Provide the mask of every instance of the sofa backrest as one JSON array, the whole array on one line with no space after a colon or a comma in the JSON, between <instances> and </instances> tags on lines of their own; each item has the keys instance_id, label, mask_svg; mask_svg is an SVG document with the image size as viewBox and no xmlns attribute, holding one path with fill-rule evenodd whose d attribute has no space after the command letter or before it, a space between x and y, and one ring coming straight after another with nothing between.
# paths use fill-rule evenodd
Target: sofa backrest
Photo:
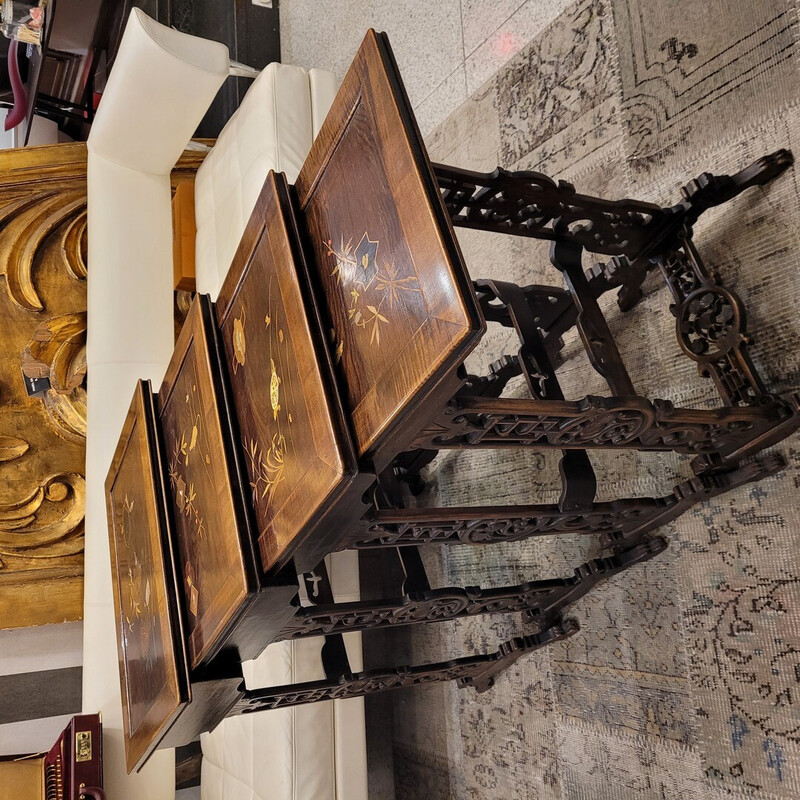
<instances>
[{"instance_id":1,"label":"sofa backrest","mask_svg":"<svg viewBox=\"0 0 800 800\"><path fill-rule=\"evenodd\" d=\"M240 106L222 131L215 145L198 171L195 184L195 216L197 228L195 258L197 289L216 298L269 170L286 173L289 183L294 182L336 93L337 81L333 73L321 70L306 70L294 66L272 63L265 68L249 89Z\"/></svg>"}]
</instances>

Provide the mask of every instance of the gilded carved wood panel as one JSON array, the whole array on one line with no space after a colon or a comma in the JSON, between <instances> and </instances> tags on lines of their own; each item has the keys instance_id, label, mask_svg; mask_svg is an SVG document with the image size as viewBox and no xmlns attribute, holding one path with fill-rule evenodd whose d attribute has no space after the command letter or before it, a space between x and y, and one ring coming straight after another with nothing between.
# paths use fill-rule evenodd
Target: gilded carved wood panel
<instances>
[{"instance_id":1,"label":"gilded carved wood panel","mask_svg":"<svg viewBox=\"0 0 800 800\"><path fill-rule=\"evenodd\" d=\"M85 485L86 388L85 375L87 248L86 207L86 145L81 143L0 151L0 447L0 629L78 620L82 615ZM173 173L173 183L192 179L206 153L187 150Z\"/></svg>"},{"instance_id":2,"label":"gilded carved wood panel","mask_svg":"<svg viewBox=\"0 0 800 800\"><path fill-rule=\"evenodd\" d=\"M0 629L81 619L85 491L84 474L86 419L85 362L86 322L86 147L78 144L0 152L0 414Z\"/></svg>"}]
</instances>

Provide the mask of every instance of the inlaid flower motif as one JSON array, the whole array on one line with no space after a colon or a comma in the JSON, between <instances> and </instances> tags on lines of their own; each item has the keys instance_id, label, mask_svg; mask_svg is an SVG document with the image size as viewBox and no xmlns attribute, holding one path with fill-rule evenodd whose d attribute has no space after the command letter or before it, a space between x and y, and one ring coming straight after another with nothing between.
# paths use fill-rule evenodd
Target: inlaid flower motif
<instances>
[{"instance_id":1,"label":"inlaid flower motif","mask_svg":"<svg viewBox=\"0 0 800 800\"><path fill-rule=\"evenodd\" d=\"M331 277L336 277L337 283L341 282L344 275L349 271L349 267L356 265L356 260L352 252L352 238L345 243L342 235L338 249L334 248L332 240L325 241L325 246L328 252L335 260L335 265L331 273Z\"/></svg>"},{"instance_id":2,"label":"inlaid flower motif","mask_svg":"<svg viewBox=\"0 0 800 800\"><path fill-rule=\"evenodd\" d=\"M129 529L127 522L134 509L135 500L130 500L126 492L123 500L122 507L122 511L120 527L120 534L126 544L130 546Z\"/></svg>"},{"instance_id":3,"label":"inlaid flower motif","mask_svg":"<svg viewBox=\"0 0 800 800\"><path fill-rule=\"evenodd\" d=\"M277 419L278 413L280 410L280 389L281 379L277 372L275 364L273 359L271 359L270 399L271 405L273 412L273 419Z\"/></svg>"},{"instance_id":4,"label":"inlaid flower motif","mask_svg":"<svg viewBox=\"0 0 800 800\"><path fill-rule=\"evenodd\" d=\"M151 590L149 579L146 575L144 566L130 540L130 517L134 508L134 502L126 495L122 504L120 531L121 536L128 548L127 592L125 593L124 606L122 613L125 625L129 633L139 637L144 651L148 650L150 635L150 613Z\"/></svg>"},{"instance_id":5,"label":"inlaid flower motif","mask_svg":"<svg viewBox=\"0 0 800 800\"><path fill-rule=\"evenodd\" d=\"M287 448L287 443L285 437L279 433L274 433L269 449L264 453L258 442L254 439L250 439L245 448L249 463L254 504L258 505L265 500L268 509L273 490L284 478L285 456Z\"/></svg>"},{"instance_id":6,"label":"inlaid flower motif","mask_svg":"<svg viewBox=\"0 0 800 800\"><path fill-rule=\"evenodd\" d=\"M195 502L197 495L194 483L187 484L183 471L189 460L188 453L196 447L198 440L197 430L200 420L198 416L189 442L182 432L179 440L176 436L174 450L168 466L170 484L173 492L173 496L179 512L194 523L197 536L201 538L205 535L205 527L203 518ZM209 461L208 456L205 463Z\"/></svg>"},{"instance_id":7,"label":"inlaid flower motif","mask_svg":"<svg viewBox=\"0 0 800 800\"><path fill-rule=\"evenodd\" d=\"M234 355L233 364L234 375L240 366L244 366L246 358L246 341L244 329L244 323L246 315L245 309L243 306L241 316L234 319L232 339Z\"/></svg>"},{"instance_id":8,"label":"inlaid flower motif","mask_svg":"<svg viewBox=\"0 0 800 800\"><path fill-rule=\"evenodd\" d=\"M144 570L136 554L134 554L133 563L129 566L127 580L129 591L126 615L126 621L129 629L132 633L143 619L145 611L149 605L150 587L144 576Z\"/></svg>"},{"instance_id":9,"label":"inlaid flower motif","mask_svg":"<svg viewBox=\"0 0 800 800\"><path fill-rule=\"evenodd\" d=\"M352 238L345 244L343 236L340 237L341 244L338 250L334 248L331 239L325 243L328 253L336 261L331 275L342 285L349 302L347 313L349 322L356 328L369 330L369 345L380 345L382 325L389 325L388 309L392 309L405 293L421 293L416 274L402 276L395 262L384 262L380 268L378 263L379 241L370 239L366 231L353 251ZM334 354L337 362L342 358L341 343Z\"/></svg>"},{"instance_id":10,"label":"inlaid flower motif","mask_svg":"<svg viewBox=\"0 0 800 800\"><path fill-rule=\"evenodd\" d=\"M402 292L409 292L420 293L418 286L418 280L415 275L404 277L399 277L398 269L393 261L391 264L385 264L383 273L378 272L376 276L376 282L375 287L376 291L382 293L384 298L388 299L390 309L394 307L394 303L398 300Z\"/></svg>"}]
</instances>

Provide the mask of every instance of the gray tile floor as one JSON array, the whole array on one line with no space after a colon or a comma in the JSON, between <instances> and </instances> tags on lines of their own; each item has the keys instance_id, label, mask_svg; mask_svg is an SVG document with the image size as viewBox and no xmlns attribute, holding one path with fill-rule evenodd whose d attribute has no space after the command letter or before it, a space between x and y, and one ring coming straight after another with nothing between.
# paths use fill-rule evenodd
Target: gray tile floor
<instances>
[{"instance_id":1,"label":"gray tile floor","mask_svg":"<svg viewBox=\"0 0 800 800\"><path fill-rule=\"evenodd\" d=\"M280 11L282 61L309 68L313 67L330 69L342 78L367 28L372 27L388 34L423 135L428 134L522 48L570 3L566 0L281 0Z\"/></svg>"}]
</instances>

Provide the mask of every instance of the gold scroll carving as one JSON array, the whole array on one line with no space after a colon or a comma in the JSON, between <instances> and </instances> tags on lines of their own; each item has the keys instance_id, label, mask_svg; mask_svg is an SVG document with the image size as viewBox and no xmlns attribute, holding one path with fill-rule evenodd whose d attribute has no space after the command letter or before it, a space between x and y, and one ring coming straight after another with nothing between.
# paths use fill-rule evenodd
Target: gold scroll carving
<instances>
[{"instance_id":1,"label":"gold scroll carving","mask_svg":"<svg viewBox=\"0 0 800 800\"><path fill-rule=\"evenodd\" d=\"M85 491L84 473L86 421L85 362L86 330L86 147L82 143L0 151L0 342L0 628L12 628L81 619L82 598ZM25 378L36 381L40 391L30 397Z\"/></svg>"},{"instance_id":2,"label":"gold scroll carving","mask_svg":"<svg viewBox=\"0 0 800 800\"><path fill-rule=\"evenodd\" d=\"M54 623L82 618L85 487L86 391L86 284L87 278L86 145L80 143L0 151L0 394L0 629ZM205 154L187 151L173 173L173 183L192 179ZM28 388L45 387L31 397Z\"/></svg>"}]
</instances>

